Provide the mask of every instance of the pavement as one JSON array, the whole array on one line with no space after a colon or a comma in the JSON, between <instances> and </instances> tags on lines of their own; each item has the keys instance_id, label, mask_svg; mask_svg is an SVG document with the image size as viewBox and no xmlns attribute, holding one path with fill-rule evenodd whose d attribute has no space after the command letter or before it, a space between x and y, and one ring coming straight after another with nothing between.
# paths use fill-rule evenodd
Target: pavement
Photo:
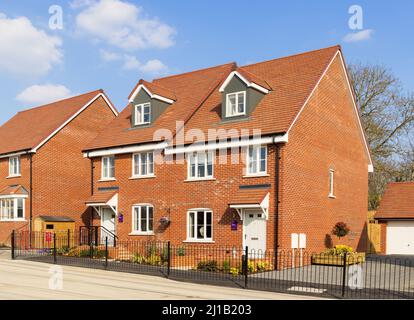
<instances>
[{"instance_id":1,"label":"pavement","mask_svg":"<svg viewBox=\"0 0 414 320\"><path fill-rule=\"evenodd\" d=\"M300 296L286 294L207 285L202 285L171 280L165 278L143 275L66 266L61 266L24 260L10 260L10 250L0 250L0 300L140 300L200 300L253 300L257 299L264 300L315 300L315 297Z\"/></svg>"}]
</instances>

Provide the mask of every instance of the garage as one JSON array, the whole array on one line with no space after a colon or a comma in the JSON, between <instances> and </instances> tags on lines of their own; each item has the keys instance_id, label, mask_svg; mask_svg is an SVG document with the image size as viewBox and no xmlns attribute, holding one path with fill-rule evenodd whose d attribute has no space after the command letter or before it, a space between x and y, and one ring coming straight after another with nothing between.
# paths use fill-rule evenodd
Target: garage
<instances>
[{"instance_id":1,"label":"garage","mask_svg":"<svg viewBox=\"0 0 414 320\"><path fill-rule=\"evenodd\" d=\"M414 221L388 221L386 229L386 254L414 254Z\"/></svg>"}]
</instances>

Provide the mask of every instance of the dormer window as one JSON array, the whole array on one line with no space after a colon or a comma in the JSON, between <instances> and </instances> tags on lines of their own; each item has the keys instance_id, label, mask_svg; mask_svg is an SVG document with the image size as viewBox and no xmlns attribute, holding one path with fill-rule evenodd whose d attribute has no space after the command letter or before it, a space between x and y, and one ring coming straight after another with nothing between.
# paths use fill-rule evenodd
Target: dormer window
<instances>
[{"instance_id":1,"label":"dormer window","mask_svg":"<svg viewBox=\"0 0 414 320\"><path fill-rule=\"evenodd\" d=\"M151 121L151 104L149 103L145 103L143 104L139 104L135 106L135 119L134 124L136 125L149 124Z\"/></svg>"},{"instance_id":2,"label":"dormer window","mask_svg":"<svg viewBox=\"0 0 414 320\"><path fill-rule=\"evenodd\" d=\"M246 113L246 92L244 91L239 91L241 92L231 93L227 94L226 99L226 117L231 117L245 115Z\"/></svg>"}]
</instances>

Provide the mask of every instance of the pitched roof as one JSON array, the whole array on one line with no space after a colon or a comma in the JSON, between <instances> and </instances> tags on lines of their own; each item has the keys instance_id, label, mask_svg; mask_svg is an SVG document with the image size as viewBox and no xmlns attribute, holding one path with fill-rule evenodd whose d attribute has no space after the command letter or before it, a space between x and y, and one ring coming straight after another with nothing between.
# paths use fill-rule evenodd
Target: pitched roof
<instances>
[{"instance_id":1,"label":"pitched roof","mask_svg":"<svg viewBox=\"0 0 414 320\"><path fill-rule=\"evenodd\" d=\"M237 134L237 129L249 130L252 135L254 129L261 129L261 135L286 133L315 87L328 66L340 48L336 46L291 56L241 67L246 71L265 81L272 89L258 104L250 115L248 121L221 121L221 116L216 107L221 104L222 97L220 92L215 91L203 105L186 124L185 129L187 131L196 128L206 133L209 128L231 130ZM193 141L185 141L190 144Z\"/></svg>"},{"instance_id":2,"label":"pitched roof","mask_svg":"<svg viewBox=\"0 0 414 320\"><path fill-rule=\"evenodd\" d=\"M21 151L30 150L36 147L85 106L89 102L100 94L104 94L103 90L98 90L48 104L19 112L0 127L0 154L4 154Z\"/></svg>"},{"instance_id":3,"label":"pitched roof","mask_svg":"<svg viewBox=\"0 0 414 320\"><path fill-rule=\"evenodd\" d=\"M154 141L153 135L159 128L168 129L175 133L176 127L176 121L185 121L194 111L219 84L222 80L231 70L235 64L231 63L210 68L158 79L152 82L154 85L168 89L174 92L177 100L171 105L167 109L150 127L138 128L131 129L131 109L129 105L122 111L118 117L112 121L106 130L101 132L96 139L91 142L85 150L97 149L118 146L129 145Z\"/></svg>"},{"instance_id":4,"label":"pitched roof","mask_svg":"<svg viewBox=\"0 0 414 320\"><path fill-rule=\"evenodd\" d=\"M256 75L247 70L246 68L241 67L236 69L237 72L249 81L254 83L268 90L272 90L272 89L267 82Z\"/></svg>"},{"instance_id":5,"label":"pitched roof","mask_svg":"<svg viewBox=\"0 0 414 320\"><path fill-rule=\"evenodd\" d=\"M376 220L382 218L387 219L410 218L414 219L414 182L396 182L392 183L389 183L385 191L379 207L375 215Z\"/></svg>"},{"instance_id":6,"label":"pitched roof","mask_svg":"<svg viewBox=\"0 0 414 320\"><path fill-rule=\"evenodd\" d=\"M141 79L134 88L128 97L128 99L131 99L137 88L141 85L145 86L152 94L155 94L165 98L173 100L177 100L177 98L174 92L173 91L156 84L148 82L142 79Z\"/></svg>"},{"instance_id":7,"label":"pitched roof","mask_svg":"<svg viewBox=\"0 0 414 320\"><path fill-rule=\"evenodd\" d=\"M269 192L269 190L267 189L240 189L232 198L229 202L229 205L260 205L266 196Z\"/></svg>"},{"instance_id":8,"label":"pitched roof","mask_svg":"<svg viewBox=\"0 0 414 320\"><path fill-rule=\"evenodd\" d=\"M4 196L21 195L28 195L28 191L21 185L9 185L11 186L6 186L6 187L0 190L0 196Z\"/></svg>"},{"instance_id":9,"label":"pitched roof","mask_svg":"<svg viewBox=\"0 0 414 320\"><path fill-rule=\"evenodd\" d=\"M98 191L88 199L85 203L88 204L103 203L107 203L114 197L117 192L111 191Z\"/></svg>"},{"instance_id":10,"label":"pitched roof","mask_svg":"<svg viewBox=\"0 0 414 320\"><path fill-rule=\"evenodd\" d=\"M261 134L270 134L285 133L292 123L335 55L340 49L339 45L327 48L245 66L239 68L233 63L155 80L152 83L174 91L178 100L168 108L150 127L131 129L130 122L131 113L130 106L126 107L117 119L88 146L86 150L100 149L155 141L153 135L158 128L169 129L175 134L176 121L184 121L186 131L196 128L205 132L209 129L261 129ZM230 73L238 70L251 81L271 90L260 102L250 116L248 121L232 121L222 122L220 113L221 95L218 89L224 82Z\"/></svg>"}]
</instances>

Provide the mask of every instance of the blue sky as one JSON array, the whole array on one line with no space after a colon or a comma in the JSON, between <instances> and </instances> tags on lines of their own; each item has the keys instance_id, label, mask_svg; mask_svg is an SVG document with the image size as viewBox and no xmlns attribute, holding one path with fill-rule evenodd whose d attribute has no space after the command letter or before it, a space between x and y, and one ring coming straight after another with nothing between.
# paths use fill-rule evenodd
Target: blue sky
<instances>
[{"instance_id":1,"label":"blue sky","mask_svg":"<svg viewBox=\"0 0 414 320\"><path fill-rule=\"evenodd\" d=\"M216 1L182 0L178 1L94 0L53 1L39 0L1 0L0 8L0 123L4 122L18 111L56 99L101 88L105 90L119 110L125 107L129 93L140 78L149 79L235 61L242 65L338 44L342 45L347 62L366 62L386 65L399 77L407 90L414 90L414 61L412 36L414 29L414 1L354 1ZM363 10L363 30L351 30L347 22L353 14L347 13L351 5L359 5ZM49 8L54 5L62 8L63 28L52 30L49 25ZM346 41L348 35L354 36L354 41Z\"/></svg>"}]
</instances>

